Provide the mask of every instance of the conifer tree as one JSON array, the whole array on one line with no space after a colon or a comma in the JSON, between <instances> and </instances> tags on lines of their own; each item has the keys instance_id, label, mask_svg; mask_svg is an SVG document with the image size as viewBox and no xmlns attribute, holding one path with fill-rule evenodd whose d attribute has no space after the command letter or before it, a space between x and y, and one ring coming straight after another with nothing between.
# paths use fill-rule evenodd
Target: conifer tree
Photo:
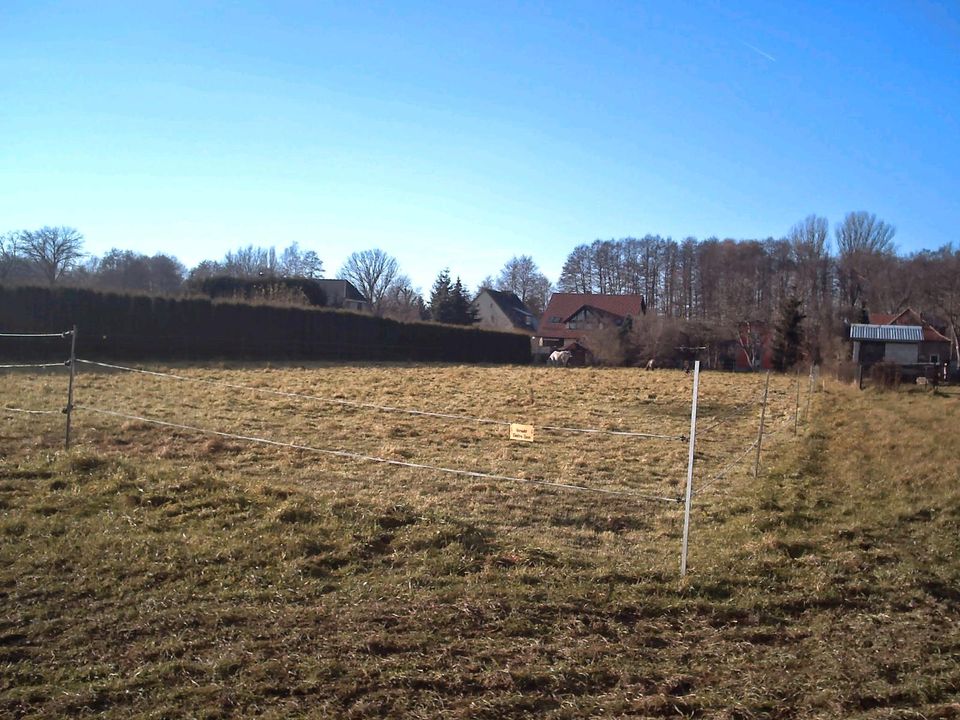
<instances>
[{"instance_id":1,"label":"conifer tree","mask_svg":"<svg viewBox=\"0 0 960 720\"><path fill-rule=\"evenodd\" d=\"M432 287L430 302L430 314L432 319L437 322L462 325L470 325L477 321L476 312L459 277L457 277L456 282L451 282L449 270L444 268L439 274Z\"/></svg>"},{"instance_id":2,"label":"conifer tree","mask_svg":"<svg viewBox=\"0 0 960 720\"><path fill-rule=\"evenodd\" d=\"M794 366L801 358L801 347L803 340L803 333L802 322L806 316L801 311L801 300L795 297L786 297L780 307L778 319L775 328L775 341L773 349L773 363L775 368L782 372Z\"/></svg>"}]
</instances>

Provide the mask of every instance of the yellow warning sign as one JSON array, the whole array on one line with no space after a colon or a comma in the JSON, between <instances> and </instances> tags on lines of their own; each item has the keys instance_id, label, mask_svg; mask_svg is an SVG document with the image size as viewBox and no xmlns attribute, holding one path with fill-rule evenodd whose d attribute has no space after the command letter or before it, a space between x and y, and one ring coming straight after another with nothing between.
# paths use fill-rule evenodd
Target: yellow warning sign
<instances>
[{"instance_id":1,"label":"yellow warning sign","mask_svg":"<svg viewBox=\"0 0 960 720\"><path fill-rule=\"evenodd\" d=\"M510 439L527 442L534 442L534 426L530 425L510 423Z\"/></svg>"}]
</instances>

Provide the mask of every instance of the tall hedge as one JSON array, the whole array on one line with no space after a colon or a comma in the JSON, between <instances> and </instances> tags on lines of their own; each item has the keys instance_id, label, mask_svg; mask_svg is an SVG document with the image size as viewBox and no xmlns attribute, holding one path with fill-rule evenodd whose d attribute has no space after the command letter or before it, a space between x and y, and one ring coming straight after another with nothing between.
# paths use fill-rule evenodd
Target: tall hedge
<instances>
[{"instance_id":1,"label":"tall hedge","mask_svg":"<svg viewBox=\"0 0 960 720\"><path fill-rule=\"evenodd\" d=\"M78 325L78 356L89 358L192 360L211 359L436 361L482 363L528 363L530 358L529 338L522 335L426 323L404 323L363 314L323 309L304 309L212 301L208 299L180 299L100 292L76 288L0 287L0 333L62 331ZM59 359L66 344L59 340L27 341L0 339L0 358Z\"/></svg>"}]
</instances>

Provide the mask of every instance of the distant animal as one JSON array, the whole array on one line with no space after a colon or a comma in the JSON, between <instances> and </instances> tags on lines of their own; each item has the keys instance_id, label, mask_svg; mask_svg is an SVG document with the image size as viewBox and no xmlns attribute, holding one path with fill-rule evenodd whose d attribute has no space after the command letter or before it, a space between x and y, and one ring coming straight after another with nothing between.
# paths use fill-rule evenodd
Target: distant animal
<instances>
[{"instance_id":1,"label":"distant animal","mask_svg":"<svg viewBox=\"0 0 960 720\"><path fill-rule=\"evenodd\" d=\"M653 370L655 366L655 359L651 357L646 364L646 370Z\"/></svg>"},{"instance_id":2,"label":"distant animal","mask_svg":"<svg viewBox=\"0 0 960 720\"><path fill-rule=\"evenodd\" d=\"M573 354L569 351L563 350L559 350L551 353L548 360L551 365L567 367Z\"/></svg>"}]
</instances>

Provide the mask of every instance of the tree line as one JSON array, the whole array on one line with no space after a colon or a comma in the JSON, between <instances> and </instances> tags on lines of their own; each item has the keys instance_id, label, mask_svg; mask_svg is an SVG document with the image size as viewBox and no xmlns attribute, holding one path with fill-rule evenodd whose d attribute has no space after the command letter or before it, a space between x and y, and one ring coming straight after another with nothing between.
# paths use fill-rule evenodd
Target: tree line
<instances>
[{"instance_id":1,"label":"tree line","mask_svg":"<svg viewBox=\"0 0 960 720\"><path fill-rule=\"evenodd\" d=\"M324 278L324 264L315 250L301 248L297 241L278 251L275 247L244 246L227 252L221 260L204 260L189 270L175 257L160 253L152 256L116 248L98 257L84 252L84 236L73 227L47 226L34 230L13 231L0 235L0 282L10 284L40 283L93 289L169 296L210 293L210 289L236 288L237 299L283 305L317 305L316 297L307 292L309 285L289 281ZM379 248L351 253L334 277L350 281L369 301L375 315L403 321L430 320L451 324L470 325L478 319L471 305L473 294L457 277L453 280L448 267L440 271L427 299L402 271L397 260ZM479 286L513 290L538 313L543 310L552 286L528 255L510 259L496 279L488 278ZM246 282L229 283L229 279Z\"/></svg>"},{"instance_id":2,"label":"tree line","mask_svg":"<svg viewBox=\"0 0 960 720\"><path fill-rule=\"evenodd\" d=\"M577 246L567 257L557 285L560 291L581 293L642 294L653 312L663 317L702 322L734 332L742 322L776 323L784 305L795 299L804 317L805 352L815 359L836 346L844 323L860 321L867 312L896 313L910 305L933 316L955 336L960 320L960 250L951 245L904 255L898 254L894 244L895 228L869 212L850 212L833 229L834 249L830 245L830 228L827 219L812 214L791 228L786 237L736 240L711 237L701 241L691 237L678 241L656 235L596 241Z\"/></svg>"},{"instance_id":3,"label":"tree line","mask_svg":"<svg viewBox=\"0 0 960 720\"><path fill-rule=\"evenodd\" d=\"M827 219L811 214L779 238L752 239L686 238L680 241L658 235L599 240L576 246L568 255L555 286L528 255L513 256L495 276L487 276L478 287L513 291L539 316L553 291L643 295L653 316L700 323L734 334L741 323L775 323L785 304L795 300L803 319L804 352L815 360L836 346L844 322L856 321L869 311L894 313L908 306L936 315L955 338L960 321L960 250L951 245L904 255L895 251L895 227L869 212L850 212L831 229ZM35 282L164 295L190 294L209 278L322 278L326 270L317 252L294 243L280 250L249 245L226 253L221 260L206 260L189 270L174 257L162 254L150 256L116 248L99 257L85 254L82 233L70 227L46 227L0 234L0 282ZM349 280L370 301L375 314L401 320L429 320L468 325L476 320L469 303L474 294L447 267L440 271L427 298L403 273L396 258L377 248L352 253L334 276ZM291 293L263 300L297 304L302 298Z\"/></svg>"}]
</instances>

